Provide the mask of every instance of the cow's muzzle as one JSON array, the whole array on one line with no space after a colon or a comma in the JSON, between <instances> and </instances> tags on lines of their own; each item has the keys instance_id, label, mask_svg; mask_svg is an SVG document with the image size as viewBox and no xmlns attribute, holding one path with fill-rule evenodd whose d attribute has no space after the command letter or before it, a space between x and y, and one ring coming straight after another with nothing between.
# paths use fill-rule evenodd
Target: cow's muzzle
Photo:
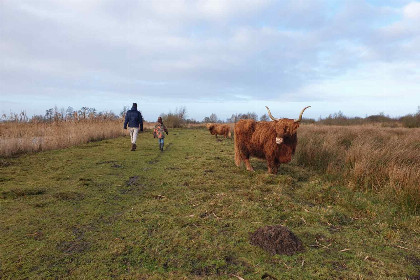
<instances>
[{"instance_id":1,"label":"cow's muzzle","mask_svg":"<svg viewBox=\"0 0 420 280\"><path fill-rule=\"evenodd\" d=\"M283 142L283 138L276 137L276 144L282 144Z\"/></svg>"}]
</instances>

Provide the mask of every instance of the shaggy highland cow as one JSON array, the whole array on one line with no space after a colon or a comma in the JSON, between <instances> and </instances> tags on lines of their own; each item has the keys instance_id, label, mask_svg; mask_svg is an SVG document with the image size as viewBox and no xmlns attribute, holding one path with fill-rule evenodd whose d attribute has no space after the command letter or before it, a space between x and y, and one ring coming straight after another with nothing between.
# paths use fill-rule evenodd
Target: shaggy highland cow
<instances>
[{"instance_id":1,"label":"shaggy highland cow","mask_svg":"<svg viewBox=\"0 0 420 280\"><path fill-rule=\"evenodd\" d=\"M207 127L211 134L216 136L217 139L217 135L223 135L226 139L227 137L231 138L231 130L229 125L223 124L207 124Z\"/></svg>"},{"instance_id":2,"label":"shaggy highland cow","mask_svg":"<svg viewBox=\"0 0 420 280\"><path fill-rule=\"evenodd\" d=\"M254 171L249 161L250 156L266 159L269 173L277 174L279 163L287 163L291 161L292 156L295 152L297 141L297 130L302 119L303 112L310 106L304 108L301 112L298 120L288 119L278 119L273 117L268 107L266 106L269 116L274 121L268 122L259 122L250 119L238 121L235 125L234 133L235 135L235 164L239 167L242 161L245 163L247 170Z\"/></svg>"}]
</instances>

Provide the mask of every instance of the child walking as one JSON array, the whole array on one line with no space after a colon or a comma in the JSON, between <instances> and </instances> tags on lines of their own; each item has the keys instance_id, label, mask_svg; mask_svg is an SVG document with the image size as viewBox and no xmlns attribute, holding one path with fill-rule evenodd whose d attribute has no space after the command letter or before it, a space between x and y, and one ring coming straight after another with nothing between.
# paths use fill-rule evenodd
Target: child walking
<instances>
[{"instance_id":1,"label":"child walking","mask_svg":"<svg viewBox=\"0 0 420 280\"><path fill-rule=\"evenodd\" d=\"M168 135L168 131L165 125L164 125L161 117L158 118L158 122L155 126L154 131L154 138L158 138L159 146L159 148L162 152L163 150L164 145L164 141L165 135L164 134L165 132L167 136Z\"/></svg>"}]
</instances>

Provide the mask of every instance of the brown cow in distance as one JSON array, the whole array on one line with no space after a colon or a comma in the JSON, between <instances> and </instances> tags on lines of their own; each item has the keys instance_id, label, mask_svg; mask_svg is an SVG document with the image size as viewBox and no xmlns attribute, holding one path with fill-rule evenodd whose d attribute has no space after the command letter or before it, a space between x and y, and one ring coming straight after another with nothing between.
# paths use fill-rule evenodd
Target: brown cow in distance
<instances>
[{"instance_id":1,"label":"brown cow in distance","mask_svg":"<svg viewBox=\"0 0 420 280\"><path fill-rule=\"evenodd\" d=\"M217 139L217 135L223 135L226 139L227 137L231 138L231 130L229 125L223 124L218 124L210 123L206 125L211 134L216 136Z\"/></svg>"},{"instance_id":2,"label":"brown cow in distance","mask_svg":"<svg viewBox=\"0 0 420 280\"><path fill-rule=\"evenodd\" d=\"M247 170L254 171L249 161L250 156L264 159L267 161L268 171L270 173L276 174L278 170L278 166L282 163L287 163L291 161L292 156L295 152L297 141L297 130L302 119L303 112L310 106L306 107L302 110L297 120L282 118L284 119L277 119L273 117L268 107L266 106L269 116L273 121L268 122L262 121L258 122L250 119L238 121L235 125L234 133L235 135L235 164L239 167L242 161L245 163Z\"/></svg>"}]
</instances>

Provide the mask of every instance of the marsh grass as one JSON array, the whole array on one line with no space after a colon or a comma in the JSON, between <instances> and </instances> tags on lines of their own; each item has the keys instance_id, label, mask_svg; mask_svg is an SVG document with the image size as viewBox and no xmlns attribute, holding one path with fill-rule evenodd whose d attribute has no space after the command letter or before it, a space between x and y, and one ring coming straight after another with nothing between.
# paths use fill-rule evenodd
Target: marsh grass
<instances>
[{"instance_id":1,"label":"marsh grass","mask_svg":"<svg viewBox=\"0 0 420 280\"><path fill-rule=\"evenodd\" d=\"M419 217L406 212L401 212L397 204L379 199L373 192L361 192L356 188L352 190L328 180L322 175L294 163L282 165L277 175L266 174L265 162L253 159L254 173L236 167L233 162L233 139L218 141L204 129L170 130L165 142L165 152L159 152L157 140L148 132L140 134L137 152L131 152L128 136L75 146L68 149L42 152L4 159L4 164L0 165L1 182L0 191L3 195L0 199L0 279L11 279L238 279L235 275L248 279L260 279L268 274L280 279L400 279L419 277ZM303 241L306 251L292 256L272 255L249 243L250 233L263 226L279 224L288 227ZM8 195L23 192L30 195Z\"/></svg>"},{"instance_id":2,"label":"marsh grass","mask_svg":"<svg viewBox=\"0 0 420 280\"><path fill-rule=\"evenodd\" d=\"M314 169L335 178L352 189L364 191L373 191L379 195L383 195L393 200L397 200L408 210L418 214L420 205L420 129L394 128L387 128L375 126L352 126L348 127L338 126L319 126L309 125L303 126L299 133L299 141L295 159L297 164Z\"/></svg>"},{"instance_id":3,"label":"marsh grass","mask_svg":"<svg viewBox=\"0 0 420 280\"><path fill-rule=\"evenodd\" d=\"M128 134L123 128L124 119L106 119L94 118L92 119L72 120L68 121L40 122L6 122L0 123L0 156L6 157L19 154L66 148L76 145L97 141L119 137ZM146 122L144 126L148 130L155 124Z\"/></svg>"}]
</instances>

